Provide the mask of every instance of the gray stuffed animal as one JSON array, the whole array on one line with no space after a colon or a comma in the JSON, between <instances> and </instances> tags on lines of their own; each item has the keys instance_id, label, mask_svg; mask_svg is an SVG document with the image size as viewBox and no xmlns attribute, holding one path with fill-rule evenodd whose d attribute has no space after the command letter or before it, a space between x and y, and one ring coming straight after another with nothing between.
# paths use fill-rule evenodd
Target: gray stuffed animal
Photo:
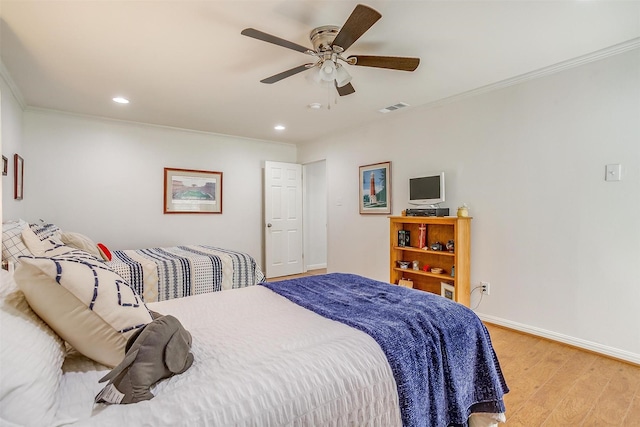
<instances>
[{"instance_id":1,"label":"gray stuffed animal","mask_svg":"<svg viewBox=\"0 0 640 427\"><path fill-rule=\"evenodd\" d=\"M95 398L95 403L134 403L153 398L150 388L160 380L184 372L192 365L194 358L190 351L192 338L177 319L170 315L163 316L152 312L154 319L136 334L130 337L125 348L125 356L122 362L98 382L110 381Z\"/></svg>"}]
</instances>

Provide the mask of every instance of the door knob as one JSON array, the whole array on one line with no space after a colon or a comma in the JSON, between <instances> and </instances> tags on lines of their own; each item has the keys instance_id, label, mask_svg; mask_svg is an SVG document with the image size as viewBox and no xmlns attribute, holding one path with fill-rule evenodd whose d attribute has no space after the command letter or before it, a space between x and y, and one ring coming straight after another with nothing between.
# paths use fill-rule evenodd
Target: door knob
<instances>
[{"instance_id":1,"label":"door knob","mask_svg":"<svg viewBox=\"0 0 640 427\"><path fill-rule=\"evenodd\" d=\"M271 222L270 224L269 222L267 225L268 228L271 228L272 226Z\"/></svg>"}]
</instances>

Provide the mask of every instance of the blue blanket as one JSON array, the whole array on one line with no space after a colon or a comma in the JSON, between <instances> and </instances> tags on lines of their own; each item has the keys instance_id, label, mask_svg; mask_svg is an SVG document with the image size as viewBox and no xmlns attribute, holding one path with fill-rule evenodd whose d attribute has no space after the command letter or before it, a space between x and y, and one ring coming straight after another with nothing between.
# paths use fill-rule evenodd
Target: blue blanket
<instances>
[{"instance_id":1,"label":"blue blanket","mask_svg":"<svg viewBox=\"0 0 640 427\"><path fill-rule=\"evenodd\" d=\"M335 273L262 284L268 288L301 306L327 318L338 321L369 334L379 344L386 356L396 380L403 426L444 426L455 425L466 426L471 412L505 412L503 396L508 390L486 328L472 310L437 295L380 282L355 275Z\"/></svg>"}]
</instances>

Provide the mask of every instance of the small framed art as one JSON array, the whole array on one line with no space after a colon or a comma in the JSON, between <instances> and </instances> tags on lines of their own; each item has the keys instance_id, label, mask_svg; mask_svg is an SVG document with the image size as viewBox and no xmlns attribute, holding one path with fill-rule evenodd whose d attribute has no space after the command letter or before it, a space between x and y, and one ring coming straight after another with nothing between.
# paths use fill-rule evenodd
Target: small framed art
<instances>
[{"instance_id":1,"label":"small framed art","mask_svg":"<svg viewBox=\"0 0 640 427\"><path fill-rule=\"evenodd\" d=\"M24 195L24 187L23 183L24 175L24 161L22 157L17 154L14 154L14 199L18 200L22 200Z\"/></svg>"},{"instance_id":2,"label":"small framed art","mask_svg":"<svg viewBox=\"0 0 640 427\"><path fill-rule=\"evenodd\" d=\"M222 172L198 170L184 169L164 168L164 214L181 213L208 214L222 214Z\"/></svg>"},{"instance_id":3,"label":"small framed art","mask_svg":"<svg viewBox=\"0 0 640 427\"><path fill-rule=\"evenodd\" d=\"M441 296L451 300L455 300L455 290L454 286L449 284L445 282L441 282Z\"/></svg>"},{"instance_id":4,"label":"small framed art","mask_svg":"<svg viewBox=\"0 0 640 427\"><path fill-rule=\"evenodd\" d=\"M383 162L381 163L359 166L359 210L360 214L391 214L391 162Z\"/></svg>"},{"instance_id":5,"label":"small framed art","mask_svg":"<svg viewBox=\"0 0 640 427\"><path fill-rule=\"evenodd\" d=\"M3 156L2 157L2 175L5 176L8 174L8 161L7 157Z\"/></svg>"}]
</instances>

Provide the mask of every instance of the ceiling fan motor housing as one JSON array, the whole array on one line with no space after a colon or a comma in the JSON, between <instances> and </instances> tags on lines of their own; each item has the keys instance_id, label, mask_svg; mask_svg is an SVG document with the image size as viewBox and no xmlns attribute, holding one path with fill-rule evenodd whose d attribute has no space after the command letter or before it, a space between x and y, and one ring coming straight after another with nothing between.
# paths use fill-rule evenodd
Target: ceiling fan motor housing
<instances>
[{"instance_id":1,"label":"ceiling fan motor housing","mask_svg":"<svg viewBox=\"0 0 640 427\"><path fill-rule=\"evenodd\" d=\"M317 27L311 31L309 37L312 44L316 52L320 53L333 50L331 44L339 32L341 27L332 25L327 25L325 26Z\"/></svg>"}]
</instances>

